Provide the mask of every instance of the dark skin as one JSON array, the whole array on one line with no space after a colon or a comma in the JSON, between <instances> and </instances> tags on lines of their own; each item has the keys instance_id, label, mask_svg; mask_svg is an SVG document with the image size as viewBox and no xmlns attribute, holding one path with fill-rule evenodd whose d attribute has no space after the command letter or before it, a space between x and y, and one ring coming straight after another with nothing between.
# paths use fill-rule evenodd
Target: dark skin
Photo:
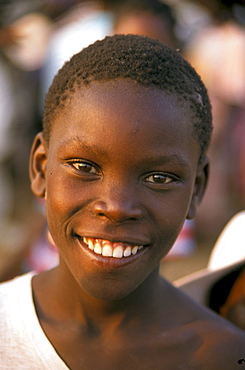
<instances>
[{"instance_id":1,"label":"dark skin","mask_svg":"<svg viewBox=\"0 0 245 370\"><path fill-rule=\"evenodd\" d=\"M48 225L53 238L60 252L60 263L58 267L33 277L33 294L37 312L42 328L59 355L70 369L169 369L232 369L244 352L245 339L242 332L205 309L198 306L159 275L159 264L170 249L178 235L185 219L194 217L206 187L208 168L208 158L200 163L200 148L192 129L191 114L187 104L180 105L175 95L167 95L156 88L145 88L129 81L119 81L94 83L71 96L65 107L54 119L49 145L45 141L41 133L37 136L33 145L30 168L33 192L38 196L46 196ZM87 239L105 240L113 249L142 246L135 254L120 258L104 256L88 248Z\"/></svg>"}]
</instances>

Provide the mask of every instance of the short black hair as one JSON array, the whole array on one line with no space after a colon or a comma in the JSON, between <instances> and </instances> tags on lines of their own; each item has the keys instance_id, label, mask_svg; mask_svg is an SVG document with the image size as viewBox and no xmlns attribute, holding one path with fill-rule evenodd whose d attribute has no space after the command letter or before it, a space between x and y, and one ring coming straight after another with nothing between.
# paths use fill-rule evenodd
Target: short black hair
<instances>
[{"instance_id":1,"label":"short black hair","mask_svg":"<svg viewBox=\"0 0 245 370\"><path fill-rule=\"evenodd\" d=\"M211 108L208 95L205 87L197 73L183 57L177 52L158 41L144 36L132 35L113 35L105 38L90 45L74 56L60 69L55 77L47 94L44 109L43 131L44 137L48 144L52 126L52 122L58 111L65 107L66 101L77 89L84 88L94 81L100 82L121 79L127 79L132 80L141 85L147 87L155 87L169 94L177 94L180 103L187 102L192 114L194 133L200 145L201 153L201 158L205 154L210 141L212 129L212 119Z\"/></svg>"}]
</instances>

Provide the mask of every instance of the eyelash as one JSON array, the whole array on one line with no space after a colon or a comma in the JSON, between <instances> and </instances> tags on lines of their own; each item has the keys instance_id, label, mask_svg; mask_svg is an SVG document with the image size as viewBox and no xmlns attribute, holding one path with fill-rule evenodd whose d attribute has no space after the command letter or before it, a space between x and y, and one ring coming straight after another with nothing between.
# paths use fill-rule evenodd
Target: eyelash
<instances>
[{"instance_id":1,"label":"eyelash","mask_svg":"<svg viewBox=\"0 0 245 370\"><path fill-rule=\"evenodd\" d=\"M152 173L154 174L149 175L144 178L144 181L150 183L158 185L166 185L175 181L178 181L178 178L172 175L168 174L156 173ZM153 181L155 176L155 180L157 180L157 176L158 178L158 179L162 179L164 181ZM151 178L152 178L152 181L148 180Z\"/></svg>"},{"instance_id":2,"label":"eyelash","mask_svg":"<svg viewBox=\"0 0 245 370\"><path fill-rule=\"evenodd\" d=\"M76 160L72 160L74 161L70 161L69 163L75 170L79 172L88 174L89 175L100 175L101 173L101 172L97 166L93 163L86 161ZM85 170L88 169L89 169L89 171ZM84 166L83 167L83 168L80 167ZM90 171L93 170L93 172Z\"/></svg>"}]
</instances>

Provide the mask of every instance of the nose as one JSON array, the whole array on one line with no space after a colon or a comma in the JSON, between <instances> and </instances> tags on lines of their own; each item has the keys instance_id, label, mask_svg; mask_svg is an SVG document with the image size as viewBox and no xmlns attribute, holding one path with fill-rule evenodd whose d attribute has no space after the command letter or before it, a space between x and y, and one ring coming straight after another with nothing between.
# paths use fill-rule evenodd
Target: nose
<instances>
[{"instance_id":1,"label":"nose","mask_svg":"<svg viewBox=\"0 0 245 370\"><path fill-rule=\"evenodd\" d=\"M129 188L125 189L119 185L116 189L112 188L104 193L100 198L96 199L93 204L93 212L98 216L104 217L115 223L119 223L131 220L140 220L143 215L143 210L139 203L136 195L136 191L131 191Z\"/></svg>"}]
</instances>

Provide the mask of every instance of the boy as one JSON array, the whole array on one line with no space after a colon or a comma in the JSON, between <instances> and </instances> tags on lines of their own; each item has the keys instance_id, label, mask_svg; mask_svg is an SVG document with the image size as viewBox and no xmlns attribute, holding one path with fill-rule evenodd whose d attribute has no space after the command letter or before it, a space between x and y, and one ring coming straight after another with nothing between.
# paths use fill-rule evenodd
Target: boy
<instances>
[{"instance_id":1,"label":"boy","mask_svg":"<svg viewBox=\"0 0 245 370\"><path fill-rule=\"evenodd\" d=\"M208 160L205 155L212 129L210 107L205 88L196 73L180 55L157 41L142 37L129 35L108 37L90 46L75 56L58 72L47 95L45 106L43 132L37 135L33 145L30 163L30 173L33 193L40 197L45 197L48 225L60 255L59 266L38 275L29 274L2 285L0 295L1 334L0 367L11 369L96 369L100 370L151 369L215 369L237 369L237 361L245 356L245 337L243 333L221 318L195 303L159 276L159 264L174 243L186 218L193 218L205 189L208 170Z\"/></svg>"}]
</instances>

